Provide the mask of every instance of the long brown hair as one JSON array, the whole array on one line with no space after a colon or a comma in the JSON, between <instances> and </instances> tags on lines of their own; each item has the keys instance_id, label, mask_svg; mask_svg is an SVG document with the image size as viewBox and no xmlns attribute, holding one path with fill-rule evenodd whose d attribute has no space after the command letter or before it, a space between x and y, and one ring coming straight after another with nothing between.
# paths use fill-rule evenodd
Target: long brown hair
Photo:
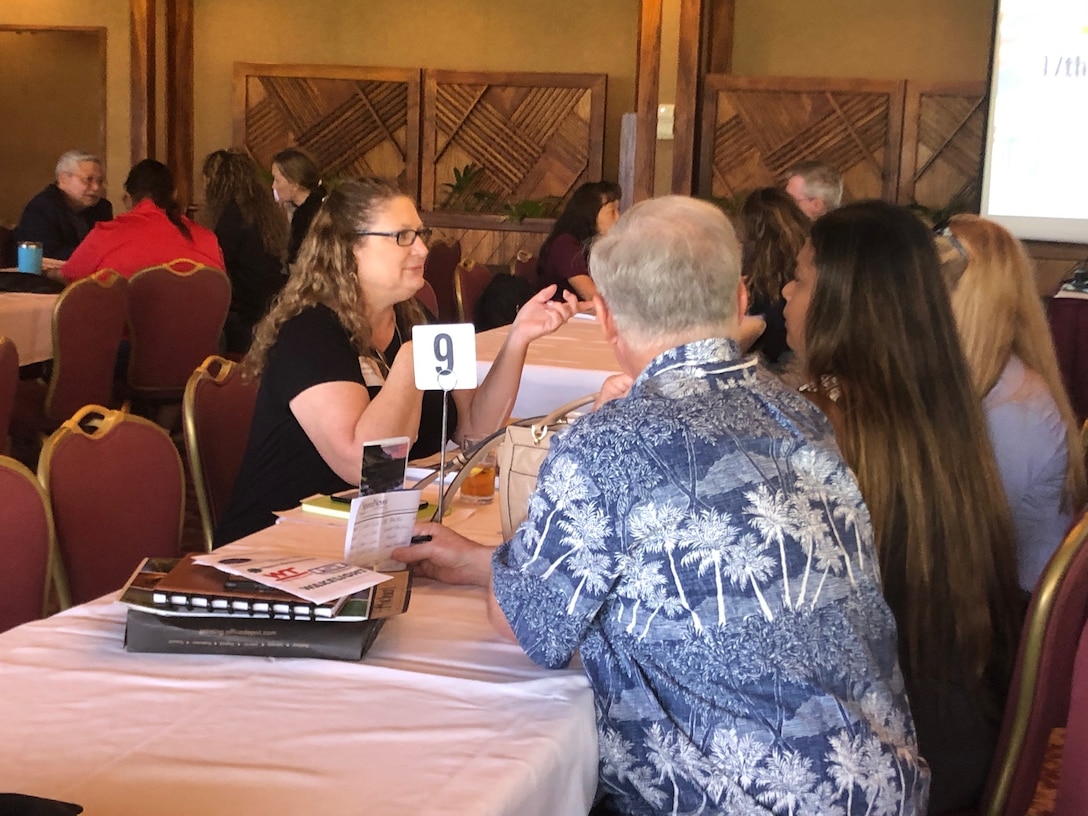
<instances>
[{"instance_id":1,"label":"long brown hair","mask_svg":"<svg viewBox=\"0 0 1088 816\"><path fill-rule=\"evenodd\" d=\"M360 355L372 355L371 328L366 315L366 304L359 285L354 249L361 238L356 232L370 228L388 204L405 195L387 182L375 178L341 182L328 194L314 218L291 276L267 314L255 328L253 343L245 359L243 372L258 376L265 366L268 351L275 342L284 323L310 306L322 304L332 309L345 329L349 332ZM413 299L395 306L397 322L406 329L425 320L421 306Z\"/></svg>"},{"instance_id":2,"label":"long brown hair","mask_svg":"<svg viewBox=\"0 0 1088 816\"><path fill-rule=\"evenodd\" d=\"M276 205L270 189L262 177L256 162L245 152L231 150L217 150L208 155L203 164L203 175L205 179L205 201L203 217L206 226L214 229L227 205L232 202L240 209L244 225L256 224L265 250L271 255L283 259L286 254L288 223L281 208Z\"/></svg>"},{"instance_id":3,"label":"long brown hair","mask_svg":"<svg viewBox=\"0 0 1088 816\"><path fill-rule=\"evenodd\" d=\"M1076 512L1086 500L1085 468L1081 452L1080 429L1063 384L1047 319L1037 290L1031 262L1022 244L1002 226L974 215L960 214L950 220L949 229L966 258L966 265L960 265L951 276L946 271L946 278L952 290L951 301L965 352L980 397L985 396L996 384L1011 355L1015 354L1029 368L1043 379L1061 414L1065 427L1068 452L1063 500L1066 511Z\"/></svg>"},{"instance_id":4,"label":"long brown hair","mask_svg":"<svg viewBox=\"0 0 1088 816\"><path fill-rule=\"evenodd\" d=\"M750 296L770 304L776 303L782 299L781 290L793 276L797 257L807 237L811 223L790 195L777 188L769 187L757 189L748 195L739 213L738 227L742 240L742 273Z\"/></svg>"},{"instance_id":5,"label":"long brown hair","mask_svg":"<svg viewBox=\"0 0 1088 816\"><path fill-rule=\"evenodd\" d=\"M855 472L872 518L886 597L898 621L901 659L910 677L970 683L997 706L1013 660L1019 629L1019 605L1014 531L977 395L963 354L931 235L917 218L905 210L878 200L848 205L815 221L811 235L818 274L806 320L806 362L809 376L820 383L838 382L841 413L840 446Z\"/></svg>"}]
</instances>

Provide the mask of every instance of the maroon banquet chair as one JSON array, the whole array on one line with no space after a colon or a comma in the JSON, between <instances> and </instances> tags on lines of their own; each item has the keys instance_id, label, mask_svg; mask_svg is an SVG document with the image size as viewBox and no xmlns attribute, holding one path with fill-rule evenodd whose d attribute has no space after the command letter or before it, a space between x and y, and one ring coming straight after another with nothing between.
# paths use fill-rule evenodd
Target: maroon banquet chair
<instances>
[{"instance_id":1,"label":"maroon banquet chair","mask_svg":"<svg viewBox=\"0 0 1088 816\"><path fill-rule=\"evenodd\" d=\"M1021 816L1031 803L1052 729L1066 725L1077 646L1088 617L1088 519L1082 510L1078 519L1048 563L1034 591L1025 619L1000 734L980 812L988 816Z\"/></svg>"},{"instance_id":2,"label":"maroon banquet chair","mask_svg":"<svg viewBox=\"0 0 1088 816\"><path fill-rule=\"evenodd\" d=\"M49 380L22 380L19 385L13 423L20 432L48 434L86 404L112 405L113 401L114 379L118 351L124 331L128 302L127 281L114 270L103 269L68 286L57 299L52 318L53 358Z\"/></svg>"},{"instance_id":3,"label":"maroon banquet chair","mask_svg":"<svg viewBox=\"0 0 1088 816\"><path fill-rule=\"evenodd\" d=\"M131 351L127 373L127 393L135 403L180 403L187 383L194 370L209 356L217 353L231 298L231 286L225 272L187 259L179 259L166 264L149 268L136 273L129 281L129 328Z\"/></svg>"},{"instance_id":4,"label":"maroon banquet chair","mask_svg":"<svg viewBox=\"0 0 1088 816\"><path fill-rule=\"evenodd\" d=\"M539 291L540 287L538 271L538 260L537 256L525 250L520 250L510 264L511 272L514 276L522 278L528 282L534 291Z\"/></svg>"},{"instance_id":5,"label":"maroon banquet chair","mask_svg":"<svg viewBox=\"0 0 1088 816\"><path fill-rule=\"evenodd\" d=\"M437 297L435 292L430 283L425 280L422 287L415 295L416 299L437 319L439 313Z\"/></svg>"},{"instance_id":6,"label":"maroon banquet chair","mask_svg":"<svg viewBox=\"0 0 1088 816\"><path fill-rule=\"evenodd\" d=\"M486 265L467 259L461 261L454 270L454 288L457 316L458 321L464 323L474 323L476 307L484 290L490 282L492 277L491 272Z\"/></svg>"},{"instance_id":7,"label":"maroon banquet chair","mask_svg":"<svg viewBox=\"0 0 1088 816\"><path fill-rule=\"evenodd\" d=\"M0 455L7 455L10 451L9 429L16 399L16 395L19 382L19 369L18 352L14 342L9 338L0 336Z\"/></svg>"},{"instance_id":8,"label":"maroon banquet chair","mask_svg":"<svg viewBox=\"0 0 1088 816\"><path fill-rule=\"evenodd\" d=\"M36 477L24 465L6 456L0 456L0 540L0 632L21 624L42 617L45 603L48 564L53 540L53 524L46 498Z\"/></svg>"},{"instance_id":9,"label":"maroon banquet chair","mask_svg":"<svg viewBox=\"0 0 1088 816\"><path fill-rule=\"evenodd\" d=\"M456 268L461 259L461 246L459 241L449 242L437 241L430 245L424 268L424 278L432 287L436 295L437 307L436 315L440 323L453 323L458 319L454 291L454 276Z\"/></svg>"},{"instance_id":10,"label":"maroon banquet chair","mask_svg":"<svg viewBox=\"0 0 1088 816\"><path fill-rule=\"evenodd\" d=\"M60 426L44 443L38 467L39 480L46 491L54 519L58 558L51 573L62 609L71 603L82 603L120 588L144 556L178 556L183 522L185 481L180 454L166 431L148 419L90 404Z\"/></svg>"},{"instance_id":11,"label":"maroon banquet chair","mask_svg":"<svg viewBox=\"0 0 1088 816\"><path fill-rule=\"evenodd\" d=\"M183 398L183 427L186 450L201 519L205 549L211 551L215 527L228 503L245 453L258 390L258 382L242 378L239 365L218 356L209 356L191 376Z\"/></svg>"}]
</instances>

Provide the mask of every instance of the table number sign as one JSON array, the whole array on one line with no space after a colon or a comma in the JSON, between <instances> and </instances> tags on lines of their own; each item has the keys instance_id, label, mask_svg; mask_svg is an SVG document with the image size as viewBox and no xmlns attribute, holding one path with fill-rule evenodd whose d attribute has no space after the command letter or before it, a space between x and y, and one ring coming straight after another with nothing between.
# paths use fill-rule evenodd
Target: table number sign
<instances>
[{"instance_id":1,"label":"table number sign","mask_svg":"<svg viewBox=\"0 0 1088 816\"><path fill-rule=\"evenodd\" d=\"M441 390L443 395L441 439L443 443L440 453L439 484L445 486L446 464L446 443L449 439L448 408L451 391L476 388L477 382L475 327L469 323L457 324L417 325L413 327L413 357L416 387L421 390ZM434 518L438 523L442 522L445 511L446 490L440 490L437 511Z\"/></svg>"},{"instance_id":2,"label":"table number sign","mask_svg":"<svg viewBox=\"0 0 1088 816\"><path fill-rule=\"evenodd\" d=\"M457 324L418 325L413 327L413 355L416 387L421 390L437 390L448 391L476 388L477 382L475 329L471 323Z\"/></svg>"}]
</instances>

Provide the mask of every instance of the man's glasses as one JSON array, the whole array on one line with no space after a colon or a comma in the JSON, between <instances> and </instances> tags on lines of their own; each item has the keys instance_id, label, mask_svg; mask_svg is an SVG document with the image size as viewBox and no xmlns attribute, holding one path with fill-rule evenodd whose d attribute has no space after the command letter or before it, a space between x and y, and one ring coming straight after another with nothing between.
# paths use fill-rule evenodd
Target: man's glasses
<instances>
[{"instance_id":1,"label":"man's glasses","mask_svg":"<svg viewBox=\"0 0 1088 816\"><path fill-rule=\"evenodd\" d=\"M102 177L90 176L84 177L72 172L67 172L66 174L78 180L84 185L88 187L95 186L102 186L106 180Z\"/></svg>"},{"instance_id":2,"label":"man's glasses","mask_svg":"<svg viewBox=\"0 0 1088 816\"><path fill-rule=\"evenodd\" d=\"M394 238L399 247L408 247L412 246L418 236L426 245L434 231L430 228L423 228L418 230L410 229L405 229L394 232L366 231L357 231L356 234L362 236L377 236Z\"/></svg>"}]
</instances>

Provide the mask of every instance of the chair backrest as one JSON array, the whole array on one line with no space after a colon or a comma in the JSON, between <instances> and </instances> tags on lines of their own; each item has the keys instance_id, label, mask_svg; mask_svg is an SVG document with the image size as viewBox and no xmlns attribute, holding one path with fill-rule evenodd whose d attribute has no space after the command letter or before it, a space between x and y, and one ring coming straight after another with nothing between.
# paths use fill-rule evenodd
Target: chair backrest
<instances>
[{"instance_id":1,"label":"chair backrest","mask_svg":"<svg viewBox=\"0 0 1088 816\"><path fill-rule=\"evenodd\" d=\"M9 430L14 409L19 379L19 367L18 352L14 341L9 338L0 336L0 454L7 454L9 450Z\"/></svg>"},{"instance_id":2,"label":"chair backrest","mask_svg":"<svg viewBox=\"0 0 1088 816\"><path fill-rule=\"evenodd\" d=\"M63 570L54 574L62 604L84 602L121 587L143 556L177 556L184 514L184 474L180 454L168 434L151 420L90 404L61 425L44 444L38 467L39 478L50 501Z\"/></svg>"},{"instance_id":3,"label":"chair backrest","mask_svg":"<svg viewBox=\"0 0 1088 816\"><path fill-rule=\"evenodd\" d=\"M437 297L434 289L428 281L424 280L423 287L417 292L415 297L433 316L438 317L439 311Z\"/></svg>"},{"instance_id":4,"label":"chair backrest","mask_svg":"<svg viewBox=\"0 0 1088 816\"><path fill-rule=\"evenodd\" d=\"M1077 644L1088 617L1088 519L1083 512L1048 563L1033 594L1025 620L1001 730L988 781L982 812L990 816L1011 816L1024 813L1030 805L1051 729L1066 724Z\"/></svg>"},{"instance_id":5,"label":"chair backrest","mask_svg":"<svg viewBox=\"0 0 1088 816\"><path fill-rule=\"evenodd\" d=\"M111 405L118 349L123 336L128 306L128 281L115 271L103 269L67 287L58 298L54 308L52 325L53 345L53 367L44 404L44 414L54 428L87 404Z\"/></svg>"},{"instance_id":6,"label":"chair backrest","mask_svg":"<svg viewBox=\"0 0 1088 816\"><path fill-rule=\"evenodd\" d=\"M0 225L0 268L14 267L17 262L17 246L14 236L14 231L9 227Z\"/></svg>"},{"instance_id":7,"label":"chair backrest","mask_svg":"<svg viewBox=\"0 0 1088 816\"><path fill-rule=\"evenodd\" d=\"M183 397L183 428L188 461L198 503L206 549L211 550L215 526L228 502L245 452L258 389L258 382L242 379L239 365L217 356L210 356L191 376Z\"/></svg>"},{"instance_id":8,"label":"chair backrest","mask_svg":"<svg viewBox=\"0 0 1088 816\"><path fill-rule=\"evenodd\" d=\"M205 358L217 352L231 297L230 282L223 271L185 259L179 259L168 264L149 268L136 273L129 281L129 323L131 350L127 377L130 390L143 397L180 399L190 376Z\"/></svg>"},{"instance_id":9,"label":"chair backrest","mask_svg":"<svg viewBox=\"0 0 1088 816\"><path fill-rule=\"evenodd\" d=\"M0 632L26 622L43 616L48 563L53 541L53 524L46 497L36 477L22 463L0 455L0 531L0 612Z\"/></svg>"},{"instance_id":10,"label":"chair backrest","mask_svg":"<svg viewBox=\"0 0 1088 816\"><path fill-rule=\"evenodd\" d=\"M469 259L465 259L460 262L455 269L454 278L454 289L458 322L474 322L476 306L484 290L491 281L491 272L485 265Z\"/></svg>"},{"instance_id":11,"label":"chair backrest","mask_svg":"<svg viewBox=\"0 0 1088 816\"><path fill-rule=\"evenodd\" d=\"M438 308L437 315L439 322L448 323L457 322L457 312L454 291L454 272L461 259L461 246L459 241L449 242L438 241L430 245L424 268L424 279L430 283L435 292Z\"/></svg>"},{"instance_id":12,"label":"chair backrest","mask_svg":"<svg viewBox=\"0 0 1088 816\"><path fill-rule=\"evenodd\" d=\"M539 290L538 260L537 256L525 250L519 250L510 264L511 274L524 279L529 282L534 292Z\"/></svg>"},{"instance_id":13,"label":"chair backrest","mask_svg":"<svg viewBox=\"0 0 1088 816\"><path fill-rule=\"evenodd\" d=\"M1088 751L1088 625L1081 634L1074 665L1068 717L1066 723L1060 775L1057 786L1054 816L1082 816L1088 812L1088 775L1083 772L1083 759Z\"/></svg>"}]
</instances>

